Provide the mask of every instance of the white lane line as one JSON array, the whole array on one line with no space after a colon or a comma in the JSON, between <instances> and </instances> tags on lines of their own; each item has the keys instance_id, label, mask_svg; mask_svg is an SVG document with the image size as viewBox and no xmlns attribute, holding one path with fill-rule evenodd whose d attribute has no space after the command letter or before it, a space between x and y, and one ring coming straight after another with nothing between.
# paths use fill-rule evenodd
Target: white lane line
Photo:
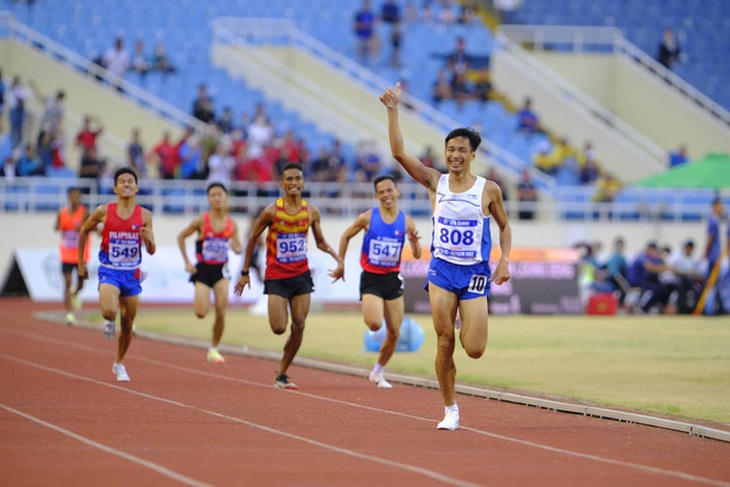
<instances>
[{"instance_id":1,"label":"white lane line","mask_svg":"<svg viewBox=\"0 0 730 487\"><path fill-rule=\"evenodd\" d=\"M197 487L210 487L210 485L186 476L154 463L94 441L71 431L28 414L8 406L4 404L0 403L0 408L45 427L67 436L92 447L107 453L118 456L131 462L150 469L164 476L178 481L186 485Z\"/></svg>"},{"instance_id":2,"label":"white lane line","mask_svg":"<svg viewBox=\"0 0 730 487\"><path fill-rule=\"evenodd\" d=\"M156 401L238 423L270 433L278 435L324 449L361 459L374 462L428 477L448 485L463 487L476 487L480 485L456 479L434 471L378 457L339 447L301 436L242 419L184 403L130 389L47 366L3 353L0 353L0 358L71 378L91 383Z\"/></svg>"},{"instance_id":3,"label":"white lane line","mask_svg":"<svg viewBox=\"0 0 730 487\"><path fill-rule=\"evenodd\" d=\"M485 436L534 448L575 457L628 468L654 474L664 475L709 485L725 487L730 487L730 483L673 470L633 463L556 447L464 426L459 428ZM333 403L390 415L426 422L433 423L433 419L340 400L296 390L286 392ZM265 384L172 364L143 357L134 357L134 360L140 361L198 375L260 387L271 388L270 383ZM10 333L27 336L36 340L62 344L97 353L108 354L108 351L85 345L71 343L54 338L50 338L31 332L20 332L16 331Z\"/></svg>"}]
</instances>

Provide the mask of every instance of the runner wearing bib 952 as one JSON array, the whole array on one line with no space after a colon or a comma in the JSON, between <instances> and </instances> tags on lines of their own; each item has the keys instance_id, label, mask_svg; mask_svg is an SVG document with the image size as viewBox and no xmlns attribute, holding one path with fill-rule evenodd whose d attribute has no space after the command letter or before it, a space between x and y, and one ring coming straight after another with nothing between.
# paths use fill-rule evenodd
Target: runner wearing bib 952
<instances>
[{"instance_id":1,"label":"runner wearing bib 952","mask_svg":"<svg viewBox=\"0 0 730 487\"><path fill-rule=\"evenodd\" d=\"M264 280L264 294L268 294L268 313L270 327L275 334L280 335L286 331L289 311L291 314L290 334L286 342L279 368L275 377L274 386L283 389L297 389L296 385L290 381L287 372L302 343L304 327L310 308L310 294L315 290L308 263L307 250L307 233L311 230L318 249L328 253L341 265L341 260L332 247L325 241L322 231L319 210L302 198L304 183L302 165L288 162L282 169L280 186L285 195L263 209L249 232L241 275L235 286L235 294L240 296L246 286L250 286L249 268L251 267L256 241L268 227L266 242L266 264Z\"/></svg>"},{"instance_id":2,"label":"runner wearing bib 952","mask_svg":"<svg viewBox=\"0 0 730 487\"><path fill-rule=\"evenodd\" d=\"M409 241L414 258L418 259L422 256L419 239L414 220L398 209L397 200L400 194L394 177L390 175L377 177L374 181L375 195L379 202L379 206L358 215L355 220L344 232L340 239L339 256L344 259L350 239L365 229L362 245L360 263L363 270L361 275L360 290L363 318L370 331L379 331L385 318L387 331L386 336L380 348L378 359L369 376L370 380L380 388L392 388L391 384L385 379L383 371L396 349L404 313L403 280L400 274L401 257L405 238ZM341 264L331 274L335 281L340 278L344 279L344 269Z\"/></svg>"},{"instance_id":3,"label":"runner wearing bib 952","mask_svg":"<svg viewBox=\"0 0 730 487\"><path fill-rule=\"evenodd\" d=\"M142 244L150 255L154 255L156 248L152 226L152 215L150 211L136 204L136 195L139 190L136 173L130 168L124 167L114 173L114 192L117 196L117 202L98 206L80 228L78 247L78 270L79 278L88 278L88 272L83 258L83 254L89 232L96 228L99 223L104 223L101 233L102 239L99 254L99 301L102 315L104 319L104 334L109 339L113 339L115 334L115 321L118 309L120 313L120 333L118 341L117 356L112 368L117 380L121 382L130 380L125 367L122 362L131 342L133 325L138 305L138 297L141 292L140 269Z\"/></svg>"},{"instance_id":4,"label":"runner wearing bib 952","mask_svg":"<svg viewBox=\"0 0 730 487\"><path fill-rule=\"evenodd\" d=\"M459 412L455 397L456 368L453 357L455 346L455 320L458 309L463 323L459 335L462 346L469 357L480 358L486 349L488 334L488 299L491 282L500 285L510 279L509 264L512 236L499 185L470 173L481 138L479 134L467 128L456 128L445 137L444 159L448 170L447 176L426 166L415 157L405 152L403 138L399 124L398 111L401 91L399 82L394 90L389 88L379 98L387 110L389 137L392 155L413 178L428 189L433 211L432 258L425 287L428 291L433 322L437 337L437 352L435 368L445 407L445 418L437 425L438 429L455 430L459 425ZM492 245L489 226L490 217L494 219L500 231L501 256L492 276L489 260Z\"/></svg>"}]
</instances>

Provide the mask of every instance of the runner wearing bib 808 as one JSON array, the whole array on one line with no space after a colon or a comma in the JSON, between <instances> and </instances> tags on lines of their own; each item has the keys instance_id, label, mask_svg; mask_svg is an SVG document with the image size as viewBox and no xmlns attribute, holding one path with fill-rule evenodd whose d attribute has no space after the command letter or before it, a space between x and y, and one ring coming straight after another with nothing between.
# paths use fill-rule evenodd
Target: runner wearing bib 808
<instances>
[{"instance_id":1,"label":"runner wearing bib 808","mask_svg":"<svg viewBox=\"0 0 730 487\"><path fill-rule=\"evenodd\" d=\"M433 211L432 258L426 282L434 327L437 335L437 352L435 368L445 408L445 418L438 424L437 429L454 430L459 427L459 412L455 398L455 386L456 370L453 355L456 341L455 321L457 309L462 319L462 327L459 333L461 343L469 358L482 357L487 344L488 330L488 300L490 283L501 284L509 280L509 257L512 241L511 232L499 185L471 173L471 166L482 137L468 128L457 128L446 135L444 157L449 175L443 175L406 152L399 123L398 110L401 88L398 82L394 90L389 88L380 97L380 102L387 107L389 136L392 155L413 178L428 189ZM502 254L492 275L489 265L491 242L489 223L492 217L500 230L500 245Z\"/></svg>"},{"instance_id":2,"label":"runner wearing bib 808","mask_svg":"<svg viewBox=\"0 0 730 487\"><path fill-rule=\"evenodd\" d=\"M310 307L310 296L314 289L307 258L307 238L310 228L319 249L330 254L340 265L341 259L323 237L319 210L302 199L304 184L302 165L288 162L282 169L280 185L285 195L264 209L253 224L248 237L242 271L234 291L239 297L246 286L250 286L249 270L252 263L255 245L262 233L268 228L266 243L266 264L264 284L264 294L268 295L269 324L275 334L280 335L286 331L289 311L292 319L289 336L284 347L284 352L273 384L279 389L297 389L296 385L290 381L286 373L301 345L305 323Z\"/></svg>"}]
</instances>

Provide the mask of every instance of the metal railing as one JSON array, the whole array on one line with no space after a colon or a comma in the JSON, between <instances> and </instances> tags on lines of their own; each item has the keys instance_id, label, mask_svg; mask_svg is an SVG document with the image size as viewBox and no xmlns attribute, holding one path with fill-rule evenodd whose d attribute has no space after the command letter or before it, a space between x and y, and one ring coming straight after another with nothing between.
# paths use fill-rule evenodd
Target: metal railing
<instances>
[{"instance_id":1,"label":"metal railing","mask_svg":"<svg viewBox=\"0 0 730 487\"><path fill-rule=\"evenodd\" d=\"M683 222L704 220L709 214L715 191L697 189L691 190L640 188L624 188L613 202L594 202L595 187L561 187L558 201L521 202L510 199L504 203L512 219L518 219L521 212L532 212L536 221L596 221L600 222L643 221ZM83 187L85 205L93 207L113 200L112 181L107 177L99 181L90 179L29 177L29 178L0 179L0 213L36 213L56 211L66 205L68 187ZM194 215L209 208L206 193L208 182L201 180L150 180L140 180L140 190L136 201L157 214L171 214ZM325 214L351 218L375 205L371 183L353 183L344 185L334 182L306 182L304 197ZM229 185L229 202L232 212L239 214L250 214L273 202L279 195L279 182L257 183L236 181ZM399 182L400 195L399 208L413 217L431 217L431 206L426 188L410 180Z\"/></svg>"}]
</instances>

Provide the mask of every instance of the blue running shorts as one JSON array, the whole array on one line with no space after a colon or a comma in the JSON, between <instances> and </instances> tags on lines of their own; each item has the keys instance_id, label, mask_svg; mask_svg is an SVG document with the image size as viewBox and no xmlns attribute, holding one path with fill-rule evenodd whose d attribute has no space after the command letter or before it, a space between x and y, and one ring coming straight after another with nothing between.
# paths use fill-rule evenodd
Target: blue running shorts
<instances>
[{"instance_id":1,"label":"blue running shorts","mask_svg":"<svg viewBox=\"0 0 730 487\"><path fill-rule=\"evenodd\" d=\"M98 266L99 287L102 284L109 284L116 287L120 290L120 297L126 297L139 295L142 291L140 277L140 269L126 270L118 270L102 266Z\"/></svg>"},{"instance_id":2,"label":"blue running shorts","mask_svg":"<svg viewBox=\"0 0 730 487\"><path fill-rule=\"evenodd\" d=\"M464 300L477 298L485 296L489 297L491 285L489 281L491 274L491 269L488 262L483 262L479 264L462 266L445 261L438 258L432 258L424 287L428 292L428 285L430 281L435 285L452 293L456 294L459 299Z\"/></svg>"}]
</instances>

